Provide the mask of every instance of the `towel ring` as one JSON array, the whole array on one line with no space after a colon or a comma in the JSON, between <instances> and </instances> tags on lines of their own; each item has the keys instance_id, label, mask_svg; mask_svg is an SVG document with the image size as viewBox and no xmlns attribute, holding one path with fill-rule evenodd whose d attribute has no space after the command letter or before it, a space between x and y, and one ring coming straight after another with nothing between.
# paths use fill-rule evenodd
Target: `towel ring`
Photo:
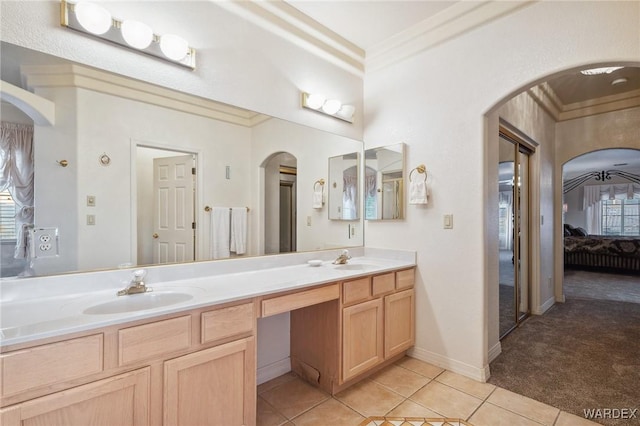
<instances>
[{"instance_id":1,"label":"towel ring","mask_svg":"<svg viewBox=\"0 0 640 426\"><path fill-rule=\"evenodd\" d=\"M409 175L409 180L411 183L412 179L412 175L414 171L416 171L420 174L424 174L424 179L425 183L427 179L427 174L425 165L423 164L419 165L416 168L412 169Z\"/></svg>"},{"instance_id":2,"label":"towel ring","mask_svg":"<svg viewBox=\"0 0 640 426\"><path fill-rule=\"evenodd\" d=\"M313 186L314 191L316 190L318 183L320 186L324 186L325 182L324 179L320 178L322 179L317 180L314 184L314 188Z\"/></svg>"}]
</instances>

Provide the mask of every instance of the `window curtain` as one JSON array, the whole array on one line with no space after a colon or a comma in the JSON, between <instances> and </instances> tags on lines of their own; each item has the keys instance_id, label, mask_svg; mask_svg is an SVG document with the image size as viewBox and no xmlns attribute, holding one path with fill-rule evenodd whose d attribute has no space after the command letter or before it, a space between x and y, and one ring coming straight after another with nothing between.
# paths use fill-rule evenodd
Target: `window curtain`
<instances>
[{"instance_id":1,"label":"window curtain","mask_svg":"<svg viewBox=\"0 0 640 426\"><path fill-rule=\"evenodd\" d=\"M599 235L602 233L602 209L599 201L611 199L631 199L635 197L640 197L640 184L632 183L624 183L622 184L594 185L585 185L584 190L583 209L585 210L587 222L586 223L588 234Z\"/></svg>"},{"instance_id":2,"label":"window curtain","mask_svg":"<svg viewBox=\"0 0 640 426\"><path fill-rule=\"evenodd\" d=\"M357 176L349 176L345 175L343 178L344 187L343 194L343 219L347 219L347 220L356 218L357 204Z\"/></svg>"},{"instance_id":3,"label":"window curtain","mask_svg":"<svg viewBox=\"0 0 640 426\"><path fill-rule=\"evenodd\" d=\"M28 234L28 229L33 226L34 214L33 210L34 192L33 129L32 125L19 124L15 123L0 122L0 190L8 190L16 205L16 229L17 239L14 257L18 259L29 257Z\"/></svg>"},{"instance_id":4,"label":"window curtain","mask_svg":"<svg viewBox=\"0 0 640 426\"><path fill-rule=\"evenodd\" d=\"M499 191L499 207L505 211L506 213L505 217L503 218L504 222L501 227L500 232L501 249L509 250L513 250L513 191Z\"/></svg>"}]
</instances>

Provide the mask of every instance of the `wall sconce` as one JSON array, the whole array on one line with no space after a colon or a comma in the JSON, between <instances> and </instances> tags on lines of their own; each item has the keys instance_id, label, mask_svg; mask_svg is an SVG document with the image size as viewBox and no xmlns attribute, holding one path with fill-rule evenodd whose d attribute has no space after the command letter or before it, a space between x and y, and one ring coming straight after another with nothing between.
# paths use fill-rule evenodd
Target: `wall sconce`
<instances>
[{"instance_id":1,"label":"wall sconce","mask_svg":"<svg viewBox=\"0 0 640 426\"><path fill-rule=\"evenodd\" d=\"M302 91L302 106L309 109L352 123L353 123L353 116L355 111L355 107L351 105L343 105L340 100L332 99L326 99L325 96L318 94L310 94Z\"/></svg>"},{"instance_id":2,"label":"wall sconce","mask_svg":"<svg viewBox=\"0 0 640 426\"><path fill-rule=\"evenodd\" d=\"M195 68L195 49L189 47L188 42L179 36L171 34L156 35L149 26L141 22L133 20L118 20L112 17L108 11L99 5L82 1L72 3L61 0L61 25L80 32L159 58L193 69Z\"/></svg>"}]
</instances>

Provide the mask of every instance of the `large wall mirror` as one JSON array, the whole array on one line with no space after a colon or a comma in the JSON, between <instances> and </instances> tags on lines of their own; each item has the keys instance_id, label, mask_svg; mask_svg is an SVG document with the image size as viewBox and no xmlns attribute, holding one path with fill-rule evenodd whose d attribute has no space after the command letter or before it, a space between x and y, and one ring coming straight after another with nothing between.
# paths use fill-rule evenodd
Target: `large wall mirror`
<instances>
[{"instance_id":1,"label":"large wall mirror","mask_svg":"<svg viewBox=\"0 0 640 426\"><path fill-rule=\"evenodd\" d=\"M392 145L368 149L364 153L365 160L364 183L364 202L365 220L396 220L404 218L405 205L404 192L404 143L399 143Z\"/></svg>"},{"instance_id":2,"label":"large wall mirror","mask_svg":"<svg viewBox=\"0 0 640 426\"><path fill-rule=\"evenodd\" d=\"M2 236L2 277L13 276L25 271L37 276L61 273L162 263L199 261L299 251L320 250L363 245L362 223L356 204L351 225L361 228L352 234L345 232L344 225L328 219L325 209L313 209L314 181L329 180L327 165L331 158L348 158L356 168L363 149L362 142L316 129L102 71L3 42L1 48L2 81L32 92L55 103L55 125L36 125L15 105L2 102L2 122L33 125L33 156L34 178L33 223L36 228L58 228L58 255L14 259L17 234Z\"/></svg>"}]
</instances>

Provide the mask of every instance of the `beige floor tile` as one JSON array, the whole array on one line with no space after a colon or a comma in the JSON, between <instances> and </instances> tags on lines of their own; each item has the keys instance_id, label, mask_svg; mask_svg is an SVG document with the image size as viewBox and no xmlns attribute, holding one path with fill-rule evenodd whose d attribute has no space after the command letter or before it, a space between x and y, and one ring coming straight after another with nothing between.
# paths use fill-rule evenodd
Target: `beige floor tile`
<instances>
[{"instance_id":1,"label":"beige floor tile","mask_svg":"<svg viewBox=\"0 0 640 426\"><path fill-rule=\"evenodd\" d=\"M553 425L558 415L560 410L540 402L506 390L498 387L490 396L487 401L493 404L501 407L548 426Z\"/></svg>"},{"instance_id":2,"label":"beige floor tile","mask_svg":"<svg viewBox=\"0 0 640 426\"><path fill-rule=\"evenodd\" d=\"M277 426L281 425L287 421L287 419L276 411L275 409L262 398L258 395L257 402L257 426Z\"/></svg>"},{"instance_id":3,"label":"beige floor tile","mask_svg":"<svg viewBox=\"0 0 640 426\"><path fill-rule=\"evenodd\" d=\"M369 380L365 380L335 395L335 398L339 400L349 407L366 417L371 416L382 416L400 404L405 398L400 395L373 381Z\"/></svg>"},{"instance_id":4,"label":"beige floor tile","mask_svg":"<svg viewBox=\"0 0 640 426\"><path fill-rule=\"evenodd\" d=\"M436 381L432 381L409 398L413 401L437 412L447 417L467 419L480 405L483 401L480 399L440 383Z\"/></svg>"},{"instance_id":5,"label":"beige floor tile","mask_svg":"<svg viewBox=\"0 0 640 426\"><path fill-rule=\"evenodd\" d=\"M561 411L559 416L556 421L555 426L596 426L599 424L586 419L566 412Z\"/></svg>"},{"instance_id":6,"label":"beige floor tile","mask_svg":"<svg viewBox=\"0 0 640 426\"><path fill-rule=\"evenodd\" d=\"M337 425L350 425L357 426L366 418L333 398L322 403L292 420L293 424L297 426Z\"/></svg>"},{"instance_id":7,"label":"beige floor tile","mask_svg":"<svg viewBox=\"0 0 640 426\"><path fill-rule=\"evenodd\" d=\"M260 395L266 401L288 419L291 419L328 399L329 395L297 378L295 378L265 392Z\"/></svg>"},{"instance_id":8,"label":"beige floor tile","mask_svg":"<svg viewBox=\"0 0 640 426\"><path fill-rule=\"evenodd\" d=\"M277 377L273 379L258 385L257 389L258 395L272 389L282 384L295 379L298 377L292 371L283 375Z\"/></svg>"},{"instance_id":9,"label":"beige floor tile","mask_svg":"<svg viewBox=\"0 0 640 426\"><path fill-rule=\"evenodd\" d=\"M371 379L406 397L408 397L427 384L431 379L428 378L408 369L392 365L373 376Z\"/></svg>"},{"instance_id":10,"label":"beige floor tile","mask_svg":"<svg viewBox=\"0 0 640 426\"><path fill-rule=\"evenodd\" d=\"M437 381L462 391L476 397L485 400L496 388L497 386L486 383L479 382L461 375L449 371L445 371L436 378Z\"/></svg>"},{"instance_id":11,"label":"beige floor tile","mask_svg":"<svg viewBox=\"0 0 640 426\"><path fill-rule=\"evenodd\" d=\"M429 378L434 378L440 374L445 370L441 368L420 360L406 356L394 364L408 369L418 373Z\"/></svg>"},{"instance_id":12,"label":"beige floor tile","mask_svg":"<svg viewBox=\"0 0 640 426\"><path fill-rule=\"evenodd\" d=\"M532 420L514 413L505 409L489 403L485 403L470 417L469 422L475 426L540 426L540 424Z\"/></svg>"},{"instance_id":13,"label":"beige floor tile","mask_svg":"<svg viewBox=\"0 0 640 426\"><path fill-rule=\"evenodd\" d=\"M424 417L437 418L444 416L410 400L407 400L395 408L385 415L391 417Z\"/></svg>"}]
</instances>

